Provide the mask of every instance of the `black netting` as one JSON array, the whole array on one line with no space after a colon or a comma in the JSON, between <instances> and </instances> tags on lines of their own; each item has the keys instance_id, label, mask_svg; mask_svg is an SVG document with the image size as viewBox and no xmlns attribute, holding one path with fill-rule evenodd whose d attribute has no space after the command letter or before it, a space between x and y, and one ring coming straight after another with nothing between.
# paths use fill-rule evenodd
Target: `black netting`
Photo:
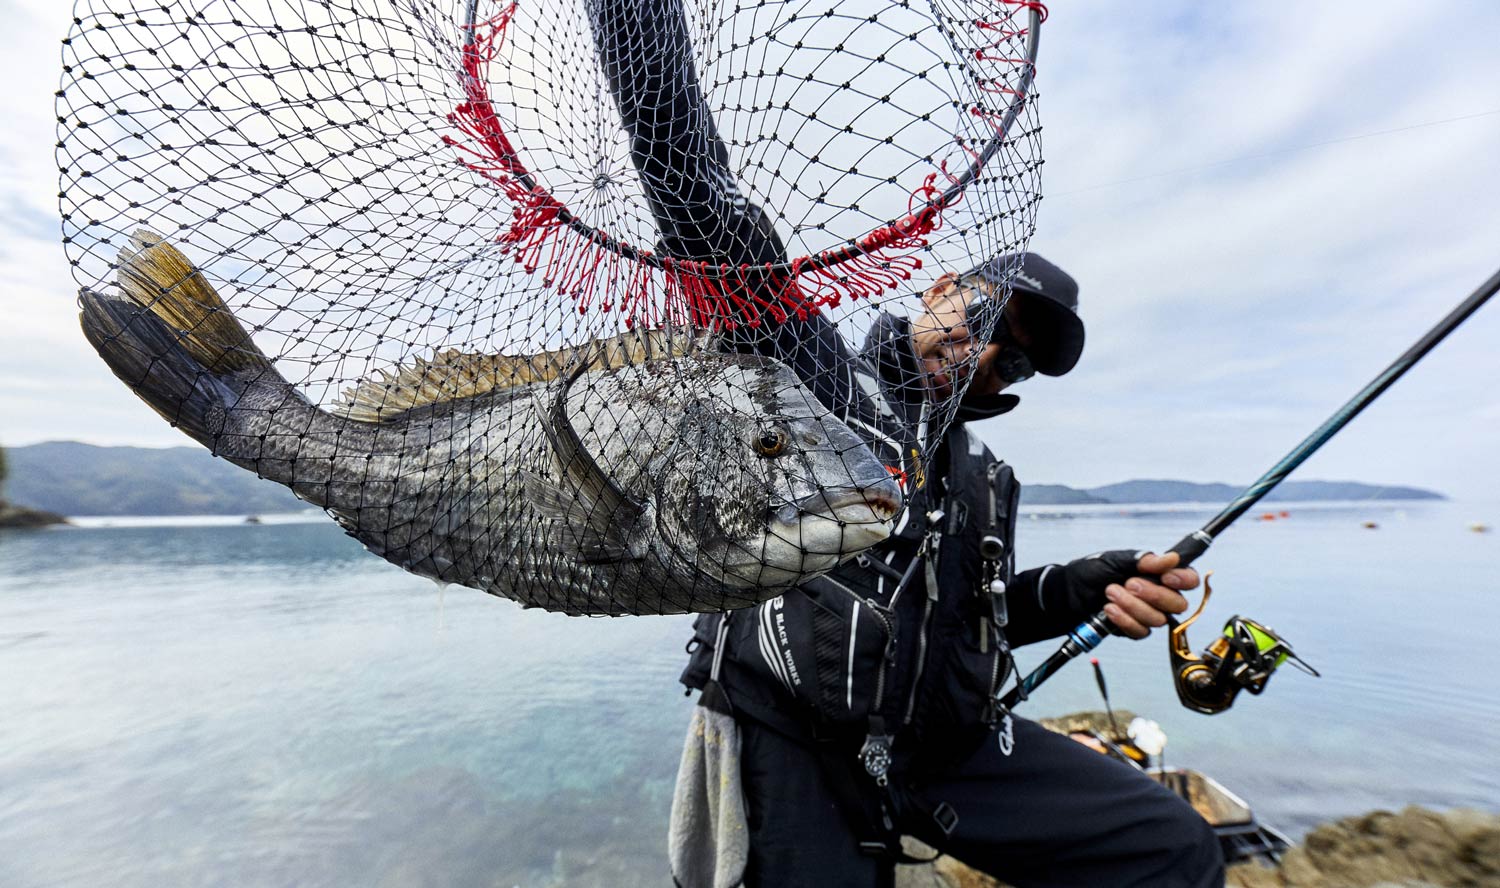
<instances>
[{"instance_id":1,"label":"black netting","mask_svg":"<svg viewBox=\"0 0 1500 888\"><path fill-rule=\"evenodd\" d=\"M713 610L761 601L888 536L921 473L926 443L952 416L964 386L936 387L887 321L920 312L912 292L1025 247L1038 197L1038 126L1029 96L1039 4L1027 2L683 2L675 0L81 0L66 47L58 110L64 241L80 285L84 330L114 371L157 411L213 451L325 508L373 551L415 572L564 612L609 614ZM999 262L983 286L1001 300L1008 263Z\"/></svg>"}]
</instances>

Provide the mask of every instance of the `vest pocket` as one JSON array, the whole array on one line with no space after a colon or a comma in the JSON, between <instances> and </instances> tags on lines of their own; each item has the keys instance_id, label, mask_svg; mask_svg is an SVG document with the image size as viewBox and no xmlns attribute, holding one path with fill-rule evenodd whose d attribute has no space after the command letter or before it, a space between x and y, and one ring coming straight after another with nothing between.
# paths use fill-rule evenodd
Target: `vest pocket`
<instances>
[{"instance_id":1,"label":"vest pocket","mask_svg":"<svg viewBox=\"0 0 1500 888\"><path fill-rule=\"evenodd\" d=\"M895 617L887 609L853 592L841 583L825 578L739 614L730 625L736 641L729 649L737 667L813 710L826 725L839 726L863 723L883 705L895 630Z\"/></svg>"}]
</instances>

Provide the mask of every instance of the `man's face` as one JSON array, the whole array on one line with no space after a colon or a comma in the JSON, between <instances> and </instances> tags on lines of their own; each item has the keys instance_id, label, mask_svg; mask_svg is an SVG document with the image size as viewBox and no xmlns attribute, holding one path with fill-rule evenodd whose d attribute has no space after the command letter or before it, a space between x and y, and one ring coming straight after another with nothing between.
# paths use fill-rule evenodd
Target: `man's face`
<instances>
[{"instance_id":1,"label":"man's face","mask_svg":"<svg viewBox=\"0 0 1500 888\"><path fill-rule=\"evenodd\" d=\"M948 399L966 379L970 382L965 397L997 394L1009 385L1000 372L1003 346L975 340L967 325L967 307L976 299L993 295L993 286L983 281L959 283L952 275L945 275L923 294L924 311L913 323L913 339L916 352L923 365L931 397L936 400ZM1016 342L1023 350L1030 343L1022 322L1022 300L1011 298L1006 305L1003 323L1007 323ZM977 349L977 362L972 356Z\"/></svg>"}]
</instances>

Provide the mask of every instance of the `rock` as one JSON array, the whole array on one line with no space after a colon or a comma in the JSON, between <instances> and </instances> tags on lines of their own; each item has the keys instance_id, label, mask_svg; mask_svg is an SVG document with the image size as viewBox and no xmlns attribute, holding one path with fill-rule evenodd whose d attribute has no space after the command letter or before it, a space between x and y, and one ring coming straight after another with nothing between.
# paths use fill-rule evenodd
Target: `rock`
<instances>
[{"instance_id":1,"label":"rock","mask_svg":"<svg viewBox=\"0 0 1500 888\"><path fill-rule=\"evenodd\" d=\"M1113 720L1106 711L1084 711L1058 717L1038 719L1038 723L1049 730L1064 734L1071 734L1075 732L1096 733L1107 737L1116 742L1122 742L1129 739L1124 732L1137 715L1128 709L1115 710Z\"/></svg>"},{"instance_id":2,"label":"rock","mask_svg":"<svg viewBox=\"0 0 1500 888\"><path fill-rule=\"evenodd\" d=\"M1239 863L1228 870L1227 888L1478 888L1500 885L1500 815L1464 809L1443 812L1412 806L1398 813L1378 811L1321 825L1308 833L1302 844L1286 854L1279 868L1255 863ZM943 856L931 865L898 867L897 888L995 888L1003 884Z\"/></svg>"},{"instance_id":3,"label":"rock","mask_svg":"<svg viewBox=\"0 0 1500 888\"><path fill-rule=\"evenodd\" d=\"M951 857L937 856L935 850L912 837L903 837L903 850L910 856L920 858L936 858L932 863L919 865L905 865L897 867L896 888L1003 888L1002 884L990 876L968 867Z\"/></svg>"},{"instance_id":4,"label":"rock","mask_svg":"<svg viewBox=\"0 0 1500 888\"><path fill-rule=\"evenodd\" d=\"M37 528L69 523L64 517L55 513L15 506L0 500L0 529L7 528Z\"/></svg>"},{"instance_id":5,"label":"rock","mask_svg":"<svg viewBox=\"0 0 1500 888\"><path fill-rule=\"evenodd\" d=\"M1264 884L1292 888L1342 888L1443 886L1457 888L1500 884L1500 816L1469 810L1438 812L1413 806L1398 813L1379 811L1319 826L1307 835L1302 845L1287 853L1280 869L1280 881Z\"/></svg>"},{"instance_id":6,"label":"rock","mask_svg":"<svg viewBox=\"0 0 1500 888\"><path fill-rule=\"evenodd\" d=\"M1228 870L1226 881L1226 888L1284 888L1281 873L1278 869L1255 863L1238 864Z\"/></svg>"}]
</instances>

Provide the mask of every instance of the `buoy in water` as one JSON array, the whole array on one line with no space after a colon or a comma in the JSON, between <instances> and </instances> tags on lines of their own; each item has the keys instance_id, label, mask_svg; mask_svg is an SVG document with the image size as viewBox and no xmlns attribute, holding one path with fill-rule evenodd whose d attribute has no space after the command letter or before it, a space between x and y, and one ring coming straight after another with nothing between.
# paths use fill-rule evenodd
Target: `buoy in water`
<instances>
[{"instance_id":1,"label":"buoy in water","mask_svg":"<svg viewBox=\"0 0 1500 888\"><path fill-rule=\"evenodd\" d=\"M1259 520L1264 521L1272 521L1276 520L1276 513L1264 513L1260 516Z\"/></svg>"}]
</instances>

